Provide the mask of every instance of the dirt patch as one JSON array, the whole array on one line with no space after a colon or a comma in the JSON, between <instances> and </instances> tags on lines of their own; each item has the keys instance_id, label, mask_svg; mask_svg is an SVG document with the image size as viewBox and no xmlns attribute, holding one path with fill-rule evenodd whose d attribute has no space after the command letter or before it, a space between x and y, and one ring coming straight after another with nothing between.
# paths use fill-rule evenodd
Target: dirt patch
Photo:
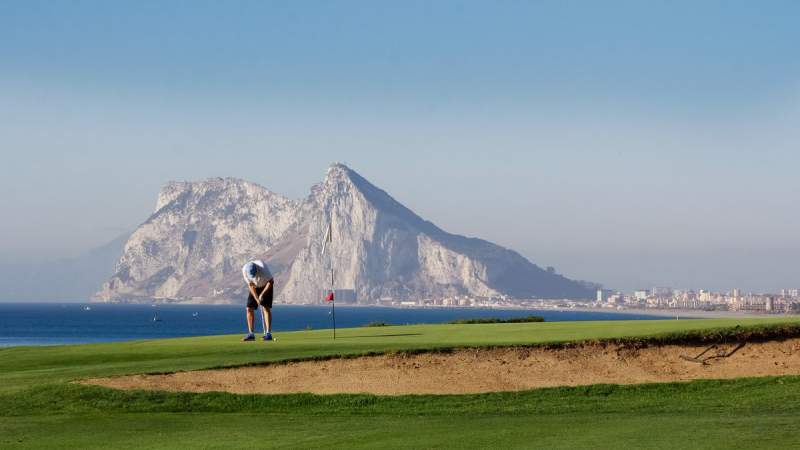
<instances>
[{"instance_id":1,"label":"dirt patch","mask_svg":"<svg viewBox=\"0 0 800 450\"><path fill-rule=\"evenodd\" d=\"M524 390L544 387L589 385L598 383L629 384L779 375L800 375L800 338L776 342L749 343L729 357L708 360L706 366L681 359L681 355L697 356L706 346L669 346L637 348L620 345L588 345L555 349L518 347L487 349L467 349L446 353L401 354L268 365L264 366L184 372L162 375L137 375L88 380L84 383L115 388L197 392L221 391L244 394L271 394L308 392L322 394L345 393L369 393L383 395L422 394L457 394ZM707 353L705 357L735 350L735 343Z\"/></svg>"}]
</instances>

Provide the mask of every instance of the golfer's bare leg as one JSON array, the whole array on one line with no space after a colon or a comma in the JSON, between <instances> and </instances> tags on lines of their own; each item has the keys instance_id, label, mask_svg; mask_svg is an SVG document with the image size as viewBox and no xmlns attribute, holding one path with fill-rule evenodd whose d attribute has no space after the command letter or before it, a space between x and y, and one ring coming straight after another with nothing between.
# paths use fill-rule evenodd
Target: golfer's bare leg
<instances>
[{"instance_id":1,"label":"golfer's bare leg","mask_svg":"<svg viewBox=\"0 0 800 450\"><path fill-rule=\"evenodd\" d=\"M246 308L247 323L248 329L250 334L253 334L254 326L254 310L249 308Z\"/></svg>"},{"instance_id":2,"label":"golfer's bare leg","mask_svg":"<svg viewBox=\"0 0 800 450\"><path fill-rule=\"evenodd\" d=\"M262 306L262 313L266 323L267 327L267 332L271 334L272 324L272 317L271 308L269 308Z\"/></svg>"}]
</instances>

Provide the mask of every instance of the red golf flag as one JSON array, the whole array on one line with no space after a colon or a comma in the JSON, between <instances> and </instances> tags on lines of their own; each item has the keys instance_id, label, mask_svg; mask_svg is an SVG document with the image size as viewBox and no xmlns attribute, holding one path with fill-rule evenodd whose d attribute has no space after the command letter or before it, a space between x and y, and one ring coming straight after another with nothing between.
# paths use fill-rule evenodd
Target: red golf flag
<instances>
[{"instance_id":1,"label":"red golf flag","mask_svg":"<svg viewBox=\"0 0 800 450\"><path fill-rule=\"evenodd\" d=\"M326 296L325 301L334 301L334 292L331 292Z\"/></svg>"}]
</instances>

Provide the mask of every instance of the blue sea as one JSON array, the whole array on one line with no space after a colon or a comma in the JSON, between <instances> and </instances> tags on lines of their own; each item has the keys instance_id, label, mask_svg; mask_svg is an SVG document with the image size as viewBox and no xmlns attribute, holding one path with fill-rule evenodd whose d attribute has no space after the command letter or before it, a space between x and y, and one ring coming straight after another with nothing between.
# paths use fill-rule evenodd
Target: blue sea
<instances>
[{"instance_id":1,"label":"blue sea","mask_svg":"<svg viewBox=\"0 0 800 450\"><path fill-rule=\"evenodd\" d=\"M36 345L56 345L226 334L246 332L245 310L242 306L200 305L135 305L80 303L0 303L0 347ZM660 319L654 316L586 311L454 308L427 309L416 308L356 307L338 306L336 310L337 327L357 327L376 321L399 325L405 324L440 323L458 319L489 317L509 318L536 315L543 316L548 322L590 320L625 320ZM318 329L332 328L330 308L326 306L299 306L277 305L273 310L274 320L273 329L275 333L309 328ZM256 328L260 330L262 321L256 317Z\"/></svg>"}]
</instances>

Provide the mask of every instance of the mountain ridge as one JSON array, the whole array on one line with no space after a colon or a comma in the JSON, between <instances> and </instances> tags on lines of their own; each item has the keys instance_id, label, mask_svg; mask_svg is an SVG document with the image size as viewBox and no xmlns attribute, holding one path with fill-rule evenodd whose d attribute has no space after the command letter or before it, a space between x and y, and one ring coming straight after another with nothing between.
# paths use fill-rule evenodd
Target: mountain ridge
<instances>
[{"instance_id":1,"label":"mountain ridge","mask_svg":"<svg viewBox=\"0 0 800 450\"><path fill-rule=\"evenodd\" d=\"M518 253L484 240L449 233L421 217L347 166L336 163L331 165L324 180L313 186L305 199L291 200L254 183L235 178L211 178L196 182L169 182L159 193L154 213L132 234L112 276L96 297L105 301L157 299L235 302L245 294L239 267L249 259L263 256L274 270L278 297L286 303L318 303L321 299L320 291L327 288L331 263L335 269L337 288L352 290L360 303L371 303L381 298L412 299L454 295L469 295L483 297L504 296L518 298L591 298L594 287L541 269ZM330 222L333 236L328 254L322 255L322 239Z\"/></svg>"}]
</instances>

